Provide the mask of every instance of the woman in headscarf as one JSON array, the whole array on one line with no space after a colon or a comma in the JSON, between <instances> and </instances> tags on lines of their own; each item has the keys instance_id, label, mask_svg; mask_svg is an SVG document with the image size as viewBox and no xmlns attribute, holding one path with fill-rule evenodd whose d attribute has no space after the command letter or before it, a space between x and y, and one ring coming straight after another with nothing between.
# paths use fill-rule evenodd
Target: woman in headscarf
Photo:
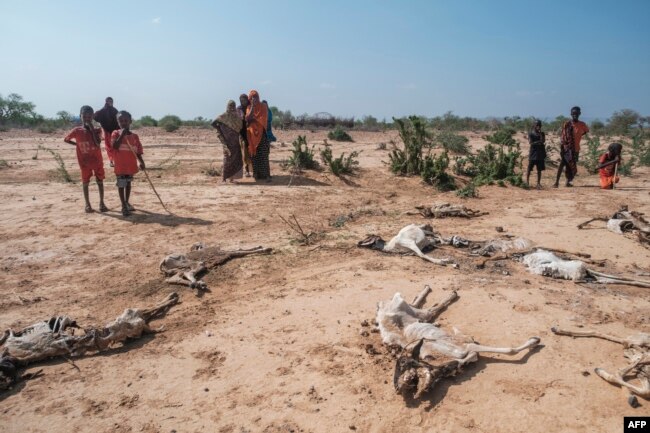
<instances>
[{"instance_id":1,"label":"woman in headscarf","mask_svg":"<svg viewBox=\"0 0 650 433\"><path fill-rule=\"evenodd\" d=\"M246 113L246 124L248 147L253 163L253 175L256 180L262 180L271 181L269 157L270 145L266 132L268 117L268 109L266 105L261 102L258 92L252 89L249 93L249 98L250 104L247 108Z\"/></svg>"},{"instance_id":2,"label":"woman in headscarf","mask_svg":"<svg viewBox=\"0 0 650 433\"><path fill-rule=\"evenodd\" d=\"M217 117L211 124L217 131L218 136L223 145L223 164L222 177L224 182L234 183L235 180L242 178L243 164L240 143L240 132L243 125L243 121L237 112L234 100L229 100L227 104L226 112Z\"/></svg>"}]
</instances>

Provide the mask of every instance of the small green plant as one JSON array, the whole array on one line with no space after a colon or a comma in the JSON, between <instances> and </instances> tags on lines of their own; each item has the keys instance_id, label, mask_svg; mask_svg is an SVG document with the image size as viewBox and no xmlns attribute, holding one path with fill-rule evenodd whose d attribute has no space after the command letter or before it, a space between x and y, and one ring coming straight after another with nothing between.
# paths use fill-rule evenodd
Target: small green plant
<instances>
[{"instance_id":1,"label":"small green plant","mask_svg":"<svg viewBox=\"0 0 650 433\"><path fill-rule=\"evenodd\" d=\"M343 141L352 142L353 140L351 136L339 125L337 125L334 130L330 131L328 134L328 139L330 139L336 141Z\"/></svg>"},{"instance_id":2,"label":"small green plant","mask_svg":"<svg viewBox=\"0 0 650 433\"><path fill-rule=\"evenodd\" d=\"M451 131L442 131L435 136L434 142L442 147L446 152L458 154L465 155L470 153L470 149L468 145L469 140L465 137L461 135L455 133Z\"/></svg>"},{"instance_id":3,"label":"small green plant","mask_svg":"<svg viewBox=\"0 0 650 433\"><path fill-rule=\"evenodd\" d=\"M457 196L463 198L476 198L479 196L478 189L474 183L473 182L469 182L466 186L462 188L457 190L456 193Z\"/></svg>"},{"instance_id":4,"label":"small green plant","mask_svg":"<svg viewBox=\"0 0 650 433\"><path fill-rule=\"evenodd\" d=\"M631 145L629 146L630 152L636 160L636 163L640 166L650 166L650 145L646 140L645 134L643 132L639 132L633 136ZM627 146L627 143L624 144Z\"/></svg>"},{"instance_id":5,"label":"small green plant","mask_svg":"<svg viewBox=\"0 0 650 433\"><path fill-rule=\"evenodd\" d=\"M0 169L8 168L9 166L8 162L6 160L2 159L0 159Z\"/></svg>"},{"instance_id":6,"label":"small green plant","mask_svg":"<svg viewBox=\"0 0 650 433\"><path fill-rule=\"evenodd\" d=\"M586 151L582 152L580 160L581 164L586 168L589 173L594 173L599 163L599 159L602 152L600 138L596 136L590 136L587 141Z\"/></svg>"},{"instance_id":7,"label":"small green plant","mask_svg":"<svg viewBox=\"0 0 650 433\"><path fill-rule=\"evenodd\" d=\"M456 185L453 177L446 172L449 165L449 158L447 152L445 151L438 156L432 155L427 155L424 159L420 175L425 182L435 187L440 191L450 191L456 189Z\"/></svg>"},{"instance_id":8,"label":"small green plant","mask_svg":"<svg viewBox=\"0 0 650 433\"><path fill-rule=\"evenodd\" d=\"M63 159L59 153L53 150L39 145L39 149L49 152L54 158L57 164L57 168L56 168L55 172L61 181L68 183L72 183L73 181L69 173L66 168L65 163Z\"/></svg>"},{"instance_id":9,"label":"small green plant","mask_svg":"<svg viewBox=\"0 0 650 433\"><path fill-rule=\"evenodd\" d=\"M359 152L355 151L352 152L346 157L344 152L338 158L334 158L330 147L327 147L320 152L321 159L334 175L338 177L342 175L352 175L358 168L359 163L357 159Z\"/></svg>"},{"instance_id":10,"label":"small green plant","mask_svg":"<svg viewBox=\"0 0 650 433\"><path fill-rule=\"evenodd\" d=\"M634 166L636 162L636 158L632 156L626 160L624 158L618 168L618 174L625 176L630 176L632 175L633 167Z\"/></svg>"},{"instance_id":11,"label":"small green plant","mask_svg":"<svg viewBox=\"0 0 650 433\"><path fill-rule=\"evenodd\" d=\"M456 175L474 177L479 173L476 168L473 164L473 158L469 157L456 157L454 161L454 165L453 170Z\"/></svg>"},{"instance_id":12,"label":"small green plant","mask_svg":"<svg viewBox=\"0 0 650 433\"><path fill-rule=\"evenodd\" d=\"M159 120L158 125L163 128L167 132L173 132L179 129L182 124L181 120L178 116L172 115L167 115Z\"/></svg>"},{"instance_id":13,"label":"small green plant","mask_svg":"<svg viewBox=\"0 0 650 433\"><path fill-rule=\"evenodd\" d=\"M216 177L221 176L221 170L213 164L215 163L211 162L209 167L202 172L211 177Z\"/></svg>"},{"instance_id":14,"label":"small green plant","mask_svg":"<svg viewBox=\"0 0 650 433\"><path fill-rule=\"evenodd\" d=\"M44 121L44 122L38 125L36 129L39 133L46 134L50 134L56 131L57 129L53 122L51 121Z\"/></svg>"},{"instance_id":15,"label":"small green plant","mask_svg":"<svg viewBox=\"0 0 650 433\"><path fill-rule=\"evenodd\" d=\"M296 170L299 171L303 169L314 169L318 168L319 164L314 158L314 149L315 145L310 149L307 143L306 136L299 136L292 144L293 146L292 153L287 162L287 167L292 167Z\"/></svg>"},{"instance_id":16,"label":"small green plant","mask_svg":"<svg viewBox=\"0 0 650 433\"><path fill-rule=\"evenodd\" d=\"M483 137L490 143L498 145L502 145L510 147L516 146L518 149L519 145L518 143L513 137L517 130L507 127L502 127L497 129L494 133Z\"/></svg>"},{"instance_id":17,"label":"small green plant","mask_svg":"<svg viewBox=\"0 0 650 433\"><path fill-rule=\"evenodd\" d=\"M382 142L377 145L376 150L386 150L387 148L387 144L384 142Z\"/></svg>"}]
</instances>

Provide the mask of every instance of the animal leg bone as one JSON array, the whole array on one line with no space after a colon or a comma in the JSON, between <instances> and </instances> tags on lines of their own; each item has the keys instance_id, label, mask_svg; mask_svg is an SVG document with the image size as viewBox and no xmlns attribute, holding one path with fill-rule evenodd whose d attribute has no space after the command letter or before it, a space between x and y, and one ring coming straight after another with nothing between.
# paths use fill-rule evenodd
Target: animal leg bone
<instances>
[{"instance_id":1,"label":"animal leg bone","mask_svg":"<svg viewBox=\"0 0 650 433\"><path fill-rule=\"evenodd\" d=\"M431 323L437 318L439 314L455 301L458 299L458 293L454 290L449 296L440 303L435 305L426 311L425 316L421 320L422 322Z\"/></svg>"},{"instance_id":2,"label":"animal leg bone","mask_svg":"<svg viewBox=\"0 0 650 433\"><path fill-rule=\"evenodd\" d=\"M415 242L415 241L410 240L402 243L400 245L414 252L418 256L423 259L431 262L438 265L445 266L452 264L451 260L447 259L436 259L428 256L423 253L422 252Z\"/></svg>"},{"instance_id":3,"label":"animal leg bone","mask_svg":"<svg viewBox=\"0 0 650 433\"><path fill-rule=\"evenodd\" d=\"M479 352L499 353L512 355L520 352L526 349L537 346L540 341L540 337L532 337L522 345L518 347L501 348L497 347L486 346L474 343L468 343L466 347L469 352L474 352L481 353Z\"/></svg>"},{"instance_id":4,"label":"animal leg bone","mask_svg":"<svg viewBox=\"0 0 650 433\"><path fill-rule=\"evenodd\" d=\"M621 338L605 334L595 331L575 331L563 330L556 327L552 327L551 330L554 334L575 337L589 337L598 338L614 342L622 345L627 346L627 341Z\"/></svg>"},{"instance_id":5,"label":"animal leg bone","mask_svg":"<svg viewBox=\"0 0 650 433\"><path fill-rule=\"evenodd\" d=\"M618 385L624 387L628 389L635 394L641 397L646 399L650 399L650 380L646 377L640 377L641 386L637 386L625 381L621 375L614 375L608 372L601 368L597 368L593 371L600 377L606 381L610 383Z\"/></svg>"}]
</instances>

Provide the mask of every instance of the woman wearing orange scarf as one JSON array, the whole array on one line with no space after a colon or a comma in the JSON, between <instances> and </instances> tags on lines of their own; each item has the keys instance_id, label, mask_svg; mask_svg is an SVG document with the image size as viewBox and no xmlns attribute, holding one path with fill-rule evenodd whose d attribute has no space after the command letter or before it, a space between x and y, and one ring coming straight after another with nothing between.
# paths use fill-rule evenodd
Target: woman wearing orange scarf
<instances>
[{"instance_id":1,"label":"woman wearing orange scarf","mask_svg":"<svg viewBox=\"0 0 650 433\"><path fill-rule=\"evenodd\" d=\"M269 160L270 144L267 137L266 131L268 112L267 106L260 101L260 96L256 90L250 90L249 95L250 104L246 109L246 129L249 152L251 156L253 164L253 175L256 180L264 180L271 181L270 167Z\"/></svg>"}]
</instances>

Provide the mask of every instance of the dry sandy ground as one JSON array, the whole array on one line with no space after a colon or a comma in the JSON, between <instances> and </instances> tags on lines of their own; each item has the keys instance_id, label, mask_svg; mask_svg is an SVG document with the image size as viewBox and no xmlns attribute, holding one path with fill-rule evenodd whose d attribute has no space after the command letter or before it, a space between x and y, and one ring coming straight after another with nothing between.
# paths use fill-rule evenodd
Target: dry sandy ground
<instances>
[{"instance_id":1,"label":"dry sandy ground","mask_svg":"<svg viewBox=\"0 0 650 433\"><path fill-rule=\"evenodd\" d=\"M621 286L579 285L528 274L517 262L492 264L478 271L471 258L450 250L433 251L431 255L456 257L461 269L442 268L414 257L386 255L354 247L356 242L371 232L389 238L409 222L423 223L422 217L405 215L417 205L459 200L453 193L441 194L414 178L395 178L382 163L388 154L376 145L396 138L394 133L353 133L355 144L333 144L334 153L361 149L361 173L345 182L325 173L310 172L293 180L279 166L297 132L278 132L279 141L271 152L274 183L231 186L203 173L211 163L220 166L221 147L210 130L186 129L171 134L145 129L139 131L154 182L175 216L166 216L140 173L135 183L132 201L138 211L128 219L122 218L112 174L106 179L109 214L84 214L80 183L65 184L52 179L53 158L42 150L33 160L39 143L60 152L76 180L79 175L73 148L61 142L64 131L47 136L23 130L0 133L0 150L9 167L0 170L0 258L3 274L0 284L0 329L19 328L57 314L68 314L83 324L104 324L127 308L151 305L177 289L183 301L153 325L165 331L101 354L74 360L78 368L58 359L29 369L43 368L43 375L0 395L0 430L8 432L494 432L527 431L620 432L624 415L650 415L649 401L636 410L628 407L624 393L592 373L597 365L613 371L624 364L621 347L607 341L555 337L550 326L587 327L625 336L637 331L650 331L650 290ZM635 265L650 268L650 251L631 239L600 228L578 231L575 225L591 217L613 213L622 203L650 215L650 183L647 169L623 180L616 191L599 191L597 177L581 171L574 189L527 191L519 188L481 187L480 197L463 203L491 214L474 220L452 219L431 221L439 232L475 239L496 238L495 226L544 246L588 253L595 258L610 260L609 269L632 273ZM483 357L458 377L441 382L421 401L405 400L392 389L392 364L376 333L361 337L361 320L373 318L377 301L388 299L398 290L410 300L426 283L434 289L429 304L456 288L461 296L439 319L443 327L456 327L486 345L516 345L533 336L541 336L543 348L511 357L497 355ZM275 248L272 255L235 259L206 275L211 291L199 299L188 289L163 285L158 269L160 259L171 252L184 252L197 241L226 248L262 246ZM278 215L295 214L306 229L325 232L317 245L299 246ZM321 146L325 132L306 132L310 142ZM329 224L340 215L353 215L341 228ZM552 170L545 172L544 186L551 185ZM91 201L97 207L97 191L91 184ZM366 344L372 344L380 355L367 354ZM479 145L480 136L470 133L473 145Z\"/></svg>"}]
</instances>

